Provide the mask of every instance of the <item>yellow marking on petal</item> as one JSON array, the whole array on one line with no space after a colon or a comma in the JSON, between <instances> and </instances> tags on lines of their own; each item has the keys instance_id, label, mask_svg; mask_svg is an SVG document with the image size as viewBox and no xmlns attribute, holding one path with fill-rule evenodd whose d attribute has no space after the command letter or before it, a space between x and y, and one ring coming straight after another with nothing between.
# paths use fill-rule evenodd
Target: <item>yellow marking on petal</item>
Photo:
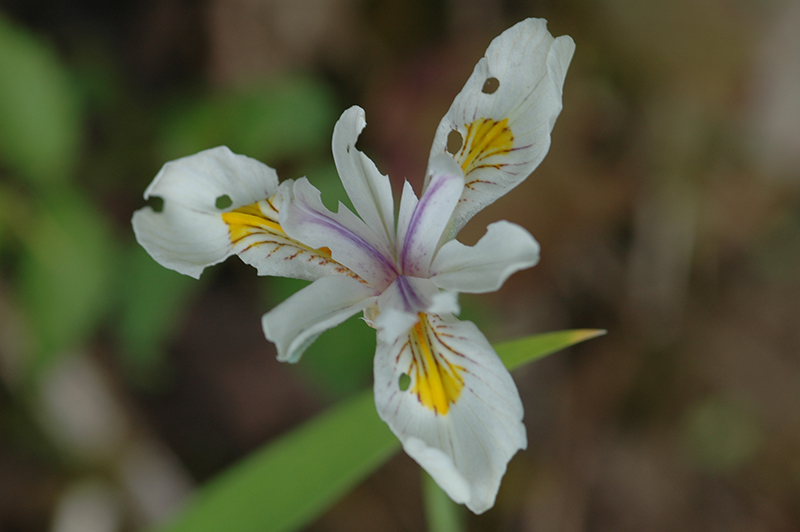
<instances>
[{"instance_id":1,"label":"yellow marking on petal","mask_svg":"<svg viewBox=\"0 0 800 532\"><path fill-rule=\"evenodd\" d=\"M274 208L270 199L258 202L240 207L221 214L223 221L228 225L231 243L235 244L254 233L268 233L291 241L277 220L278 212ZM331 260L331 250L325 246L319 249L309 248L297 242L293 242L293 245L303 251L312 251L327 260ZM252 245L259 245L266 242L256 242Z\"/></svg>"},{"instance_id":2,"label":"yellow marking on petal","mask_svg":"<svg viewBox=\"0 0 800 532\"><path fill-rule=\"evenodd\" d=\"M258 246L267 245L264 256L269 259L275 253L280 253L281 260L303 260L316 266L326 268L328 272L350 277L364 284L369 284L354 272L332 258L331 249L327 247L316 249L309 247L287 235L279 223L279 214L273 200L275 195L264 200L221 213L221 218L228 225L230 242L235 246L235 253L240 254Z\"/></svg>"},{"instance_id":3,"label":"yellow marking on petal","mask_svg":"<svg viewBox=\"0 0 800 532\"><path fill-rule=\"evenodd\" d=\"M229 227L231 242L235 243L255 232L266 232L286 237L285 233L279 224L266 218L260 210L257 204L253 204L231 211L222 214L222 218ZM258 210L258 214L251 212L254 207Z\"/></svg>"},{"instance_id":4,"label":"yellow marking on petal","mask_svg":"<svg viewBox=\"0 0 800 532\"><path fill-rule=\"evenodd\" d=\"M458 157L458 161L465 175L476 169L484 167L492 167L499 168L501 163L485 164L485 160L491 157L508 154L514 147L514 136L508 125L508 118L497 121L487 118L480 118L466 125L466 135Z\"/></svg>"},{"instance_id":5,"label":"yellow marking on petal","mask_svg":"<svg viewBox=\"0 0 800 532\"><path fill-rule=\"evenodd\" d=\"M443 346L435 331L429 324L426 313L419 313L419 320L410 333L409 338L413 358L407 374L414 374L414 387L409 391L417 395L418 400L426 407L432 410L437 414L446 415L451 405L457 401L464 385L463 373L466 368L452 363L438 351L438 346Z\"/></svg>"}]
</instances>

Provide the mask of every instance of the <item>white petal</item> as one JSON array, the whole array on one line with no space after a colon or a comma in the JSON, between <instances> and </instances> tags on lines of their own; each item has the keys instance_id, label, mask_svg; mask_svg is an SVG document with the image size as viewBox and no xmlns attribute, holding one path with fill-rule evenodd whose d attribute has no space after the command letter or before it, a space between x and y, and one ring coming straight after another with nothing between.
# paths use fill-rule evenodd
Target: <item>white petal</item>
<instances>
[{"instance_id":1,"label":"white petal","mask_svg":"<svg viewBox=\"0 0 800 532\"><path fill-rule=\"evenodd\" d=\"M262 317L262 323L265 336L277 345L279 361L298 362L303 353L321 333L341 323L351 316L364 309L376 299L377 292L365 284L349 277L328 276L320 279L296 293Z\"/></svg>"},{"instance_id":2,"label":"white petal","mask_svg":"<svg viewBox=\"0 0 800 532\"><path fill-rule=\"evenodd\" d=\"M465 504L469 501L471 491L469 483L456 469L450 456L438 449L426 445L424 441L414 437L410 437L402 442L404 451L416 461L434 478L445 493L455 502L459 504Z\"/></svg>"},{"instance_id":3,"label":"white petal","mask_svg":"<svg viewBox=\"0 0 800 532\"><path fill-rule=\"evenodd\" d=\"M440 249L431 267L433 283L440 288L457 292L476 293L490 292L498 290L509 276L517 271L534 266L539 260L539 246L535 239L524 228L506 221L501 221L489 225L486 234L472 247L464 245L456 240L449 241Z\"/></svg>"},{"instance_id":4,"label":"white petal","mask_svg":"<svg viewBox=\"0 0 800 532\"><path fill-rule=\"evenodd\" d=\"M427 277L430 272L430 265L445 229L448 225L464 186L464 181L461 170L451 158L442 155L433 159L429 171L433 174L422 198L418 202L407 182L403 192L398 223L398 260L405 275Z\"/></svg>"},{"instance_id":5,"label":"white petal","mask_svg":"<svg viewBox=\"0 0 800 532\"><path fill-rule=\"evenodd\" d=\"M514 382L494 351L474 324L456 320L450 316L423 315L407 336L399 338L392 344L379 341L375 361L375 396L378 413L403 443L406 450L456 502L464 502L474 513L481 513L492 507L508 462L515 453L527 445L525 430L522 423L523 409ZM411 378L405 391L401 386L401 378L404 374Z\"/></svg>"},{"instance_id":6,"label":"white petal","mask_svg":"<svg viewBox=\"0 0 800 532\"><path fill-rule=\"evenodd\" d=\"M159 197L163 200L163 209L158 213L148 206L134 213L132 223L138 241L157 262L170 269L198 278L205 267L222 261L233 253L228 228L220 216L222 211L216 207L217 197L228 196L236 207L250 204L271 196L279 186L275 170L251 158L234 154L226 147L218 147L166 163L145 191L144 198Z\"/></svg>"},{"instance_id":7,"label":"white petal","mask_svg":"<svg viewBox=\"0 0 800 532\"><path fill-rule=\"evenodd\" d=\"M331 213L322 203L319 190L309 183L307 179L303 178L294 182L292 201L286 202L281 218L282 225L288 235L315 248L328 248L334 260L350 269L377 289L381 290L390 284L396 275L396 269L389 243L340 203L338 213Z\"/></svg>"},{"instance_id":8,"label":"white petal","mask_svg":"<svg viewBox=\"0 0 800 532\"><path fill-rule=\"evenodd\" d=\"M343 185L356 211L367 225L383 236L388 242L393 242L394 234L394 207L390 182L388 177L380 173L373 162L355 147L356 140L366 125L364 109L354 105L342 114L335 126L333 135L332 146L335 164Z\"/></svg>"},{"instance_id":9,"label":"white petal","mask_svg":"<svg viewBox=\"0 0 800 532\"><path fill-rule=\"evenodd\" d=\"M507 192L526 178L541 162L549 148L551 131L562 106L561 101L564 78L574 51L574 43L570 37L564 36L554 39L547 30L544 19L527 19L510 28L494 39L438 127L429 157L445 154L455 158L464 170L466 185L462 199L455 211L451 234L455 234L475 213ZM499 84L493 92L488 86L496 79Z\"/></svg>"},{"instance_id":10,"label":"white petal","mask_svg":"<svg viewBox=\"0 0 800 532\"><path fill-rule=\"evenodd\" d=\"M310 280L314 280L327 275L345 275L358 280L358 275L334 260L326 249L315 249L287 235L282 225L285 218L284 210L294 184L291 179L281 183L277 191L272 197L250 205L224 212L222 216L228 227L234 253L238 254L242 261L255 267L260 275L282 276Z\"/></svg>"},{"instance_id":11,"label":"white petal","mask_svg":"<svg viewBox=\"0 0 800 532\"><path fill-rule=\"evenodd\" d=\"M405 337L419 319L418 314L408 312L391 307L382 311L377 317L373 316L367 321L371 326L377 329L377 336L378 342L393 344L398 338Z\"/></svg>"},{"instance_id":12,"label":"white petal","mask_svg":"<svg viewBox=\"0 0 800 532\"><path fill-rule=\"evenodd\" d=\"M284 194L292 185L291 180L278 185L276 171L253 159L232 153L227 147L219 147L167 163L161 170L145 192L145 198L160 197L163 201L163 209L158 213L148 206L134 213L132 223L138 241L161 265L197 278L207 266L223 261L232 254L238 254L243 261L255 267L260 275L276 275L312 280L326 275L341 274L358 277L333 259L325 252L311 248L287 236L280 224L279 216ZM217 200L226 197L231 204L218 209Z\"/></svg>"}]
</instances>

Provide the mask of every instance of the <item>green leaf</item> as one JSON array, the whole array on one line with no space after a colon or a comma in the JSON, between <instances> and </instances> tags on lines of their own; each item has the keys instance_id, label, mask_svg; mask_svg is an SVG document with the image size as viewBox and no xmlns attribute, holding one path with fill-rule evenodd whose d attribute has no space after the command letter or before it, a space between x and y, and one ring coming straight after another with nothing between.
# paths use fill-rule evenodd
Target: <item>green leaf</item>
<instances>
[{"instance_id":1,"label":"green leaf","mask_svg":"<svg viewBox=\"0 0 800 532\"><path fill-rule=\"evenodd\" d=\"M495 346L496 352L508 369L512 370L522 365L536 360L570 346L606 334L606 330L582 329L576 329L542 334L505 342Z\"/></svg>"},{"instance_id":2,"label":"green leaf","mask_svg":"<svg viewBox=\"0 0 800 532\"><path fill-rule=\"evenodd\" d=\"M21 28L16 27L0 15L0 158L16 171L40 185L63 181L72 174L77 158L79 145L82 139L80 108L77 92L67 73L50 47Z\"/></svg>"},{"instance_id":3,"label":"green leaf","mask_svg":"<svg viewBox=\"0 0 800 532\"><path fill-rule=\"evenodd\" d=\"M232 468L201 490L185 513L172 525L163 529L172 532L218 532L222 530L241 532L259 532L295 530L312 520L392 456L401 447L399 442L377 415L371 392L364 392L341 403L279 439Z\"/></svg>"},{"instance_id":4,"label":"green leaf","mask_svg":"<svg viewBox=\"0 0 800 532\"><path fill-rule=\"evenodd\" d=\"M451 500L447 495L436 483L431 476L423 472L422 487L426 519L428 526L428 532L460 532L465 530L463 508Z\"/></svg>"},{"instance_id":5,"label":"green leaf","mask_svg":"<svg viewBox=\"0 0 800 532\"><path fill-rule=\"evenodd\" d=\"M184 514L162 531L167 532L216 532L220 530L234 530L238 532L287 532L307 525L381 465L400 448L400 443L380 419L375 410L372 390L367 390L332 408L260 450L202 488ZM495 349L510 369L605 332L595 330L574 330L546 334L499 344Z\"/></svg>"}]
</instances>

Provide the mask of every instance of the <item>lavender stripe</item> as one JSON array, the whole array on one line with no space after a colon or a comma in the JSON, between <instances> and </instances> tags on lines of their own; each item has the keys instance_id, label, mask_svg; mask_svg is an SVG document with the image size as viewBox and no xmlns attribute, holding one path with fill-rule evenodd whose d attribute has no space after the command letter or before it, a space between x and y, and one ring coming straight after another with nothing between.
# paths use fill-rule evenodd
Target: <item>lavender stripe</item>
<instances>
[{"instance_id":1,"label":"lavender stripe","mask_svg":"<svg viewBox=\"0 0 800 532\"><path fill-rule=\"evenodd\" d=\"M358 235L334 220L311 208L306 202L303 208L299 209L307 215L310 220L305 223L310 223L320 225L331 229L346 239L365 250L383 265L384 269L397 275L397 270L393 262L389 260L380 252Z\"/></svg>"},{"instance_id":2,"label":"lavender stripe","mask_svg":"<svg viewBox=\"0 0 800 532\"><path fill-rule=\"evenodd\" d=\"M408 226L403 245L402 255L400 263L404 271L408 268L409 254L416 234L423 215L428 206L432 202L437 191L443 187L446 181L443 175L435 175L430 182L428 187L415 208Z\"/></svg>"},{"instance_id":3,"label":"lavender stripe","mask_svg":"<svg viewBox=\"0 0 800 532\"><path fill-rule=\"evenodd\" d=\"M415 313L425 309L426 305L424 303L419 297L411 285L407 277L400 275L396 279L398 290L404 302L406 311L410 313Z\"/></svg>"}]
</instances>

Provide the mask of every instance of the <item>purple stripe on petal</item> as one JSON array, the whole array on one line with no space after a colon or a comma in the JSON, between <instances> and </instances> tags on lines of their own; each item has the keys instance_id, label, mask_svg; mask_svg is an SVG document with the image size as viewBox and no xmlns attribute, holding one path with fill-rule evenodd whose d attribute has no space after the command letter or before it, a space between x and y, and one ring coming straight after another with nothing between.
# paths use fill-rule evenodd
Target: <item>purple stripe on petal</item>
<instances>
[{"instance_id":1,"label":"purple stripe on petal","mask_svg":"<svg viewBox=\"0 0 800 532\"><path fill-rule=\"evenodd\" d=\"M427 277L430 264L442 234L445 230L463 189L464 181L461 176L442 173L435 173L431 179L422 197L416 206L408 224L399 261L404 274L421 277Z\"/></svg>"},{"instance_id":2,"label":"purple stripe on petal","mask_svg":"<svg viewBox=\"0 0 800 532\"><path fill-rule=\"evenodd\" d=\"M382 290L390 284L397 274L397 268L391 255L391 244L384 241L369 228L361 219L341 205L338 212L332 213L322 204L318 191L303 178L294 184L294 200L283 209L281 222L287 235L313 248L330 248L333 259L357 274L377 290Z\"/></svg>"},{"instance_id":3,"label":"purple stripe on petal","mask_svg":"<svg viewBox=\"0 0 800 532\"><path fill-rule=\"evenodd\" d=\"M408 265L410 255L409 250L411 249L415 239L419 239L418 231L424 212L434 200L439 190L443 187L444 179L438 179L434 178L417 205L410 221L403 245L403 252L401 260L401 264L404 270Z\"/></svg>"},{"instance_id":4,"label":"purple stripe on petal","mask_svg":"<svg viewBox=\"0 0 800 532\"><path fill-rule=\"evenodd\" d=\"M415 313L424 310L427 306L412 287L407 277L403 276L398 276L396 280L398 291L405 307L404 310L410 313Z\"/></svg>"},{"instance_id":5,"label":"purple stripe on petal","mask_svg":"<svg viewBox=\"0 0 800 532\"><path fill-rule=\"evenodd\" d=\"M394 264L381 253L360 236L337 222L315 211L303 209L305 213L308 217L307 223L314 224L329 229L340 237L349 241L360 248L371 256L374 260L382 265L384 270L396 274L397 272ZM328 245L332 249L336 244L332 242Z\"/></svg>"}]
</instances>

